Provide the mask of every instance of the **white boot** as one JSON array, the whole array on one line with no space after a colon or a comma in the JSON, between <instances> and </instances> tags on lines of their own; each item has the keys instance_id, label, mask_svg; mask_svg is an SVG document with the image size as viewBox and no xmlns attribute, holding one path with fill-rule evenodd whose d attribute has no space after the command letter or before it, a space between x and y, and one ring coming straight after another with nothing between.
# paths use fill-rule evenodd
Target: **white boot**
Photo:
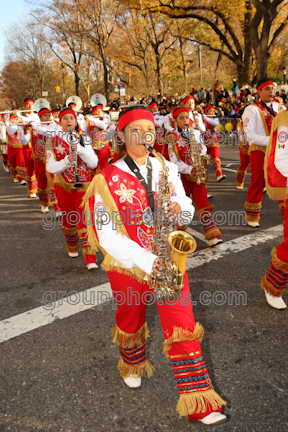
<instances>
[{"instance_id":1,"label":"white boot","mask_svg":"<svg viewBox=\"0 0 288 432\"><path fill-rule=\"evenodd\" d=\"M247 225L254 228L258 227L261 225L257 222L248 222L247 220Z\"/></svg>"},{"instance_id":2,"label":"white boot","mask_svg":"<svg viewBox=\"0 0 288 432\"><path fill-rule=\"evenodd\" d=\"M224 174L217 176L217 182L219 182L225 179L226 177L226 175L222 175Z\"/></svg>"},{"instance_id":3,"label":"white boot","mask_svg":"<svg viewBox=\"0 0 288 432\"><path fill-rule=\"evenodd\" d=\"M44 213L49 212L49 207L44 207L46 206L41 205L41 212Z\"/></svg>"},{"instance_id":4,"label":"white boot","mask_svg":"<svg viewBox=\"0 0 288 432\"><path fill-rule=\"evenodd\" d=\"M267 302L270 306L274 308L279 310L287 308L287 306L282 297L279 297L273 296L265 290L264 290Z\"/></svg>"},{"instance_id":5,"label":"white boot","mask_svg":"<svg viewBox=\"0 0 288 432\"><path fill-rule=\"evenodd\" d=\"M78 255L78 252L68 252L69 257L75 258L78 257L79 253Z\"/></svg>"},{"instance_id":6,"label":"white boot","mask_svg":"<svg viewBox=\"0 0 288 432\"><path fill-rule=\"evenodd\" d=\"M220 238L214 238L209 240L208 241L209 247L213 247L217 245L218 244L223 243L223 240Z\"/></svg>"},{"instance_id":7,"label":"white boot","mask_svg":"<svg viewBox=\"0 0 288 432\"><path fill-rule=\"evenodd\" d=\"M26 185L27 184L26 180L21 180L20 184L21 182L21 185Z\"/></svg>"},{"instance_id":8,"label":"white boot","mask_svg":"<svg viewBox=\"0 0 288 432\"><path fill-rule=\"evenodd\" d=\"M35 192L34 194L30 194L30 198L36 198L37 196L37 195Z\"/></svg>"},{"instance_id":9,"label":"white boot","mask_svg":"<svg viewBox=\"0 0 288 432\"><path fill-rule=\"evenodd\" d=\"M5 166L3 162L2 164L4 171L8 173L10 171L8 167L6 165Z\"/></svg>"},{"instance_id":10,"label":"white boot","mask_svg":"<svg viewBox=\"0 0 288 432\"><path fill-rule=\"evenodd\" d=\"M243 186L237 186L235 187L239 190L243 190Z\"/></svg>"},{"instance_id":11,"label":"white boot","mask_svg":"<svg viewBox=\"0 0 288 432\"><path fill-rule=\"evenodd\" d=\"M16 178L14 178L13 182L14 180L14 183L19 183L19 180Z\"/></svg>"},{"instance_id":12,"label":"white boot","mask_svg":"<svg viewBox=\"0 0 288 432\"><path fill-rule=\"evenodd\" d=\"M99 266L95 263L89 263L87 264L86 265L87 269L90 270L95 268L96 270L98 267Z\"/></svg>"},{"instance_id":13,"label":"white boot","mask_svg":"<svg viewBox=\"0 0 288 432\"><path fill-rule=\"evenodd\" d=\"M134 374L130 374L128 377L124 378L123 379L126 385L131 388L137 388L141 386L141 378Z\"/></svg>"},{"instance_id":14,"label":"white boot","mask_svg":"<svg viewBox=\"0 0 288 432\"><path fill-rule=\"evenodd\" d=\"M219 412L213 412L211 413L202 419L199 419L198 421L206 425L214 425L222 423L226 421L227 419L227 417Z\"/></svg>"}]
</instances>

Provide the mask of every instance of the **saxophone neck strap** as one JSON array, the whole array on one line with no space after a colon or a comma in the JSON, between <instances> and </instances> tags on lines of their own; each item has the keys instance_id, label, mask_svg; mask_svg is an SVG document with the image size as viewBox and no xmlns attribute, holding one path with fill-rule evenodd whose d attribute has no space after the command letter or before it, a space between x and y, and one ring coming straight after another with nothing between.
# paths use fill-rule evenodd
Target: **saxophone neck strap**
<instances>
[{"instance_id":1,"label":"saxophone neck strap","mask_svg":"<svg viewBox=\"0 0 288 432\"><path fill-rule=\"evenodd\" d=\"M276 114L273 109L274 108L269 107L266 103L261 100L262 105L266 108L269 113L274 117L276 116Z\"/></svg>"},{"instance_id":2,"label":"saxophone neck strap","mask_svg":"<svg viewBox=\"0 0 288 432\"><path fill-rule=\"evenodd\" d=\"M130 169L136 176L139 181L146 191L150 207L153 213L154 211L154 195L152 189L152 166L151 161L149 157L147 159L147 167L148 171L147 176L148 183L145 182L145 180L141 174L138 167L135 162L130 156L128 153L127 153L124 159L126 163Z\"/></svg>"}]
</instances>

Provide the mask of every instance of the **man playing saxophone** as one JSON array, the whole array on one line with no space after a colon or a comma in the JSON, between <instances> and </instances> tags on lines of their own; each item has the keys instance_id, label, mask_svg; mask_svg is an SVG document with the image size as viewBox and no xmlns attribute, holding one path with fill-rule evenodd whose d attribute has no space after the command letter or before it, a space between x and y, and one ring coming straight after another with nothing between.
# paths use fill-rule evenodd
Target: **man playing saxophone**
<instances>
[{"instance_id":1,"label":"man playing saxophone","mask_svg":"<svg viewBox=\"0 0 288 432\"><path fill-rule=\"evenodd\" d=\"M189 110L184 107L180 107L174 111L173 115L175 122L175 130L166 135L166 139L170 145L168 150L170 161L177 165L186 194L188 197L192 196L198 211L198 216L203 226L206 235L204 239L208 240L210 248L222 242L221 233L214 220L212 210L215 206L209 204L206 187L204 183L203 177L205 177L205 166L203 166L203 157L199 156L199 152L206 153L206 146L202 145L199 131L191 129L189 123Z\"/></svg>"},{"instance_id":2,"label":"man playing saxophone","mask_svg":"<svg viewBox=\"0 0 288 432\"><path fill-rule=\"evenodd\" d=\"M119 115L117 143L121 140L122 150L126 149L127 155L111 165L95 176L84 198L85 209L88 219L94 211L95 225L89 225L89 242L102 250L104 257L102 268L106 270L117 306L115 327L113 327L114 341L118 344L120 357L118 367L125 384L131 388L140 387L144 371L148 377L153 375L153 367L146 356L146 340L149 334L146 321L146 313L147 305L154 297L160 318L164 336L163 352L170 358L180 397L176 409L180 415L187 416L190 421L195 420L207 424L216 424L226 420L226 416L221 413L221 406L226 403L213 389L202 354L200 342L203 335L203 328L199 323L195 323L191 301L186 301L190 294L188 276L185 272L184 287L181 297L169 302L157 299L154 292L149 288L150 277L161 274L163 263L161 259L151 252L151 244L153 240L153 222L150 217L154 209L154 216L158 212L153 199L162 165L158 158L150 158L146 145L154 145L155 137L154 115L148 110L138 106L132 106ZM186 196L175 165L165 161L168 172L168 180L171 205L168 201L167 211L171 210L178 215L178 224L185 224L189 218L193 218L194 208L190 199Z\"/></svg>"}]
</instances>

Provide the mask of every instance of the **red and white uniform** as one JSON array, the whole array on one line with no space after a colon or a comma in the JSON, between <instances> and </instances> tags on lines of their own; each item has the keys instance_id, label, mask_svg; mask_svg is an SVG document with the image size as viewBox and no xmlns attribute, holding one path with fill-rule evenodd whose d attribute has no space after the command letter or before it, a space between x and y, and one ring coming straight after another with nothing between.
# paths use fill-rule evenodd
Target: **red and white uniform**
<instances>
[{"instance_id":1,"label":"red and white uniform","mask_svg":"<svg viewBox=\"0 0 288 432\"><path fill-rule=\"evenodd\" d=\"M216 128L220 124L219 119L215 117L216 118L209 117L204 114L203 117L203 123L207 132L202 132L203 143L207 146L207 152L211 158L211 162L214 168L216 177L221 176L222 172L219 147L218 143L219 139Z\"/></svg>"},{"instance_id":2,"label":"red and white uniform","mask_svg":"<svg viewBox=\"0 0 288 432\"><path fill-rule=\"evenodd\" d=\"M103 112L103 117L97 117L89 116L86 122L84 132L89 135L92 140L92 145L94 150L97 155L99 161L98 164L99 169L101 170L107 167L110 153L109 144L110 138L110 134L108 131L106 134L107 128L108 130L109 122L107 117ZM96 171L90 173L94 176ZM104 133L102 137L102 132L106 132Z\"/></svg>"},{"instance_id":3,"label":"red and white uniform","mask_svg":"<svg viewBox=\"0 0 288 432\"><path fill-rule=\"evenodd\" d=\"M7 139L7 152L10 163L10 166L12 177L21 181L26 179L26 171L24 154L23 150L23 146L19 140L17 124L10 123L7 116L5 120Z\"/></svg>"}]
</instances>

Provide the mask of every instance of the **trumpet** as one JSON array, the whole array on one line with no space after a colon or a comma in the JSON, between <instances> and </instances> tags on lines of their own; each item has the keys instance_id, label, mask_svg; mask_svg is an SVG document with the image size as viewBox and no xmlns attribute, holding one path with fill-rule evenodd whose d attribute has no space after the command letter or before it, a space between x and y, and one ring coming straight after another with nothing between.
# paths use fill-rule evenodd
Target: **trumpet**
<instances>
[{"instance_id":1,"label":"trumpet","mask_svg":"<svg viewBox=\"0 0 288 432\"><path fill-rule=\"evenodd\" d=\"M75 180L74 187L77 188L81 187L82 185L78 172L77 159L77 153L72 149L71 144L73 145L73 134L71 126L69 126L69 133L70 137L69 141L70 149L70 154L74 154L75 156L74 166Z\"/></svg>"}]
</instances>

